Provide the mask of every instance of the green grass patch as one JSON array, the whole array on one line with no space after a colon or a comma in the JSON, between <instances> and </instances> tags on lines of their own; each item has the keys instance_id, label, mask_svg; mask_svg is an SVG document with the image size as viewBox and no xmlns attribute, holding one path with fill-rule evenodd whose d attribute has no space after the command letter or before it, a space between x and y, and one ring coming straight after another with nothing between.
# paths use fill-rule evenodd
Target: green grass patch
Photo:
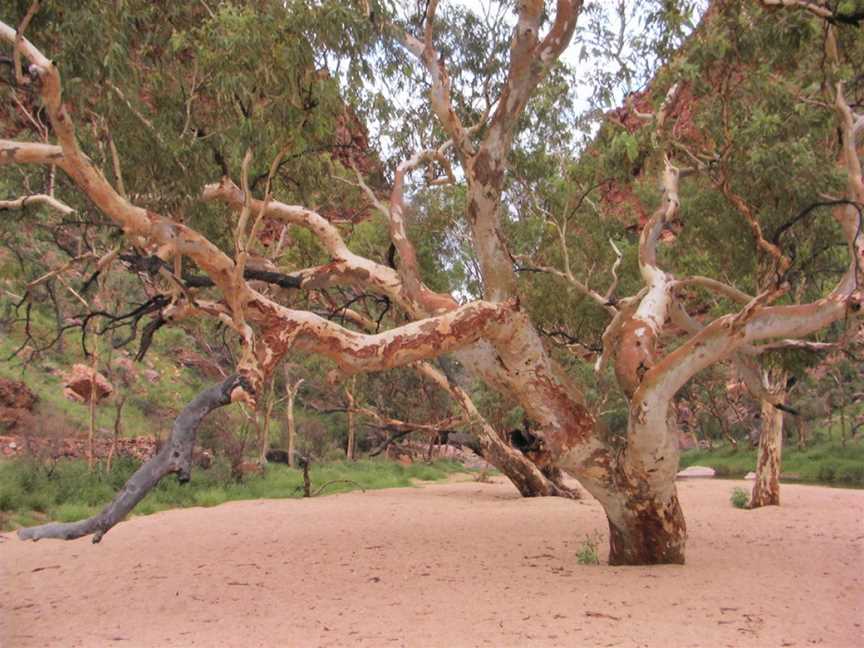
<instances>
[{"instance_id":1,"label":"green grass patch","mask_svg":"<svg viewBox=\"0 0 864 648\"><path fill-rule=\"evenodd\" d=\"M849 442L845 448L835 442L821 442L802 450L792 447L783 448L781 471L783 475L792 476L803 482L860 488L864 487L864 447L856 441ZM692 450L681 453L681 469L694 465L713 467L719 477L739 478L756 469L757 449L745 448L733 451L728 445L711 450Z\"/></svg>"},{"instance_id":2,"label":"green grass patch","mask_svg":"<svg viewBox=\"0 0 864 648\"><path fill-rule=\"evenodd\" d=\"M592 535L586 535L585 539L581 544L577 554L577 563L581 565L600 565L599 552L599 548L601 539L600 534L596 533Z\"/></svg>"},{"instance_id":3,"label":"green grass patch","mask_svg":"<svg viewBox=\"0 0 864 648\"><path fill-rule=\"evenodd\" d=\"M138 466L136 461L120 457L109 472L98 470L90 473L84 461L70 460L59 461L51 470L33 460L23 459L0 461L0 529L7 530L51 520L70 522L89 517L108 503ZM270 464L263 475L251 476L240 482L231 480L228 465L218 462L208 471L195 471L189 484L181 484L169 475L135 508L133 514L144 515L168 509L195 506L215 506L228 501L267 498L302 498L303 479L301 471L278 464ZM368 490L412 486L418 481L437 481L459 472L468 472L460 463L444 460L428 464L417 463L407 466L384 460L362 460L355 462L342 462L314 465L310 471L313 493L329 482L333 482L321 495L326 495L363 488Z\"/></svg>"},{"instance_id":4,"label":"green grass patch","mask_svg":"<svg viewBox=\"0 0 864 648\"><path fill-rule=\"evenodd\" d=\"M730 494L730 502L735 508L744 509L748 508L749 504L749 495L747 491L739 487L735 487Z\"/></svg>"}]
</instances>

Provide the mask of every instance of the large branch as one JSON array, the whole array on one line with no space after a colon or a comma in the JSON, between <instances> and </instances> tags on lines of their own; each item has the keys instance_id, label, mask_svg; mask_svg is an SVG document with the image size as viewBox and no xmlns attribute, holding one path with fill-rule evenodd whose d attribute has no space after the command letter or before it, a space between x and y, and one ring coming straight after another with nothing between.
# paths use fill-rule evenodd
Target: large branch
<instances>
[{"instance_id":1,"label":"large branch","mask_svg":"<svg viewBox=\"0 0 864 648\"><path fill-rule=\"evenodd\" d=\"M186 406L175 420L169 441L164 445L160 452L142 465L130 478L108 506L95 516L81 521L69 523L52 523L18 530L18 536L24 540L37 540L49 538L68 540L93 534L93 542L97 544L110 529L125 518L129 513L156 485L166 475L176 473L180 482L188 481L190 477L193 451L197 429L200 423L212 410L229 404L235 396L235 390L250 388L243 384L243 379L235 375L202 392Z\"/></svg>"},{"instance_id":2,"label":"large branch","mask_svg":"<svg viewBox=\"0 0 864 648\"><path fill-rule=\"evenodd\" d=\"M518 4L519 10L518 20L511 44L509 68L506 81L492 118L484 145L496 150L500 145L506 156L518 121L533 92L569 44L574 32L583 4L582 0L557 0L554 23L542 40L539 35L545 4L543 0L527 0Z\"/></svg>"},{"instance_id":3,"label":"large branch","mask_svg":"<svg viewBox=\"0 0 864 648\"><path fill-rule=\"evenodd\" d=\"M426 312L433 313L443 312L456 307L457 303L451 296L432 292L422 281L415 247L408 236L405 218L404 184L407 174L422 164L436 161L443 167L446 174L445 181L453 182L453 174L445 154L453 140L448 140L440 148L421 151L400 163L395 170L389 205L386 209L375 197L373 192L362 180L358 172L358 180L362 187L388 219L391 240L399 255L398 273L402 281L404 291L412 301L422 306Z\"/></svg>"},{"instance_id":4,"label":"large branch","mask_svg":"<svg viewBox=\"0 0 864 648\"><path fill-rule=\"evenodd\" d=\"M474 155L475 151L469 137L469 133L463 125L452 105L450 77L443 58L433 45L433 27L438 3L437 0L429 0L426 5L424 20L425 26L422 40L409 33L401 27L391 22L384 24L385 30L409 52L421 62L429 74L431 79L430 104L443 129L455 144L458 153L464 158Z\"/></svg>"},{"instance_id":5,"label":"large branch","mask_svg":"<svg viewBox=\"0 0 864 648\"><path fill-rule=\"evenodd\" d=\"M31 142L23 142L12 140L0 139L0 166L14 164L61 164L66 161L61 147L54 145Z\"/></svg>"},{"instance_id":6,"label":"large branch","mask_svg":"<svg viewBox=\"0 0 864 648\"><path fill-rule=\"evenodd\" d=\"M638 387L644 374L655 364L657 340L668 316L671 303L671 287L673 278L657 266L657 246L664 227L675 215L679 207L678 188L679 171L667 159L663 175L663 195L662 202L642 231L639 247L639 269L647 290L632 316L621 325L615 368L617 380L627 396L631 397Z\"/></svg>"},{"instance_id":7,"label":"large branch","mask_svg":"<svg viewBox=\"0 0 864 648\"><path fill-rule=\"evenodd\" d=\"M75 210L52 196L45 194L29 194L31 195L22 196L15 199L5 200L0 200L0 211L7 210L16 210L23 209L27 206L33 204L38 204L45 205L64 215L71 215Z\"/></svg>"},{"instance_id":8,"label":"large branch","mask_svg":"<svg viewBox=\"0 0 864 648\"><path fill-rule=\"evenodd\" d=\"M302 350L319 353L333 360L347 373L378 371L405 365L453 351L484 338L507 339L513 334L514 320L520 312L516 303L492 304L485 302L473 302L445 314L408 323L375 335L362 334L344 328L333 322L306 311L295 311L274 303L257 300L250 303L247 317L260 325L262 331L263 355L259 359L265 375L292 346Z\"/></svg>"}]
</instances>

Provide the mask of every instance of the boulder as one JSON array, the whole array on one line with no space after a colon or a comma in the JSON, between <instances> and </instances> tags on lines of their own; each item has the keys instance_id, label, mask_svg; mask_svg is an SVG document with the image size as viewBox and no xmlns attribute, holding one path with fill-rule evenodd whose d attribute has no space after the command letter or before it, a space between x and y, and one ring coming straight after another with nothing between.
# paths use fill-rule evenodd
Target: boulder
<instances>
[{"instance_id":1,"label":"boulder","mask_svg":"<svg viewBox=\"0 0 864 648\"><path fill-rule=\"evenodd\" d=\"M211 378L221 378L223 375L217 363L191 350L184 348L175 348L173 352L174 354L174 359L178 366L183 366L196 369L204 376Z\"/></svg>"},{"instance_id":2,"label":"boulder","mask_svg":"<svg viewBox=\"0 0 864 648\"><path fill-rule=\"evenodd\" d=\"M24 382L0 378L0 428L5 429L14 428L27 419L35 404L37 397Z\"/></svg>"},{"instance_id":3,"label":"boulder","mask_svg":"<svg viewBox=\"0 0 864 648\"><path fill-rule=\"evenodd\" d=\"M677 478L698 478L715 477L715 471L713 468L701 466L691 466L677 473Z\"/></svg>"},{"instance_id":4,"label":"boulder","mask_svg":"<svg viewBox=\"0 0 864 648\"><path fill-rule=\"evenodd\" d=\"M95 401L99 403L107 398L113 393L114 389L110 382L99 372L84 364L75 364L65 376L64 393L66 397L83 403L89 403L91 398L91 388L95 387Z\"/></svg>"},{"instance_id":5,"label":"boulder","mask_svg":"<svg viewBox=\"0 0 864 648\"><path fill-rule=\"evenodd\" d=\"M36 396L27 386L24 382L0 378L0 407L6 407L31 411L36 401Z\"/></svg>"},{"instance_id":6,"label":"boulder","mask_svg":"<svg viewBox=\"0 0 864 648\"><path fill-rule=\"evenodd\" d=\"M756 473L751 471L746 474L744 478L746 480L755 480L756 478Z\"/></svg>"}]
</instances>

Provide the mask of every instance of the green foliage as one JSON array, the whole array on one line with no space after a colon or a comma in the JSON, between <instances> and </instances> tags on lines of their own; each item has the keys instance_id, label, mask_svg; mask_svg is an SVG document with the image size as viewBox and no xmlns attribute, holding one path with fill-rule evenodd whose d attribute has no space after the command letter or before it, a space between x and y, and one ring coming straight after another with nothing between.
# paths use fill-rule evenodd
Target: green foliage
<instances>
[{"instance_id":1,"label":"green foliage","mask_svg":"<svg viewBox=\"0 0 864 648\"><path fill-rule=\"evenodd\" d=\"M730 497L730 502L735 508L744 509L748 508L749 504L749 495L747 491L739 487L737 487L732 490Z\"/></svg>"},{"instance_id":2,"label":"green foliage","mask_svg":"<svg viewBox=\"0 0 864 648\"><path fill-rule=\"evenodd\" d=\"M834 442L822 441L802 450L792 447L783 448L782 474L794 476L795 481L810 483L819 483L837 486L860 488L864 487L864 447L857 443L851 443L844 447ZM685 468L691 465L702 465L714 468L718 477L740 478L749 472L755 471L757 450L748 448L735 451L726 446L712 450L694 450L682 452L680 466Z\"/></svg>"},{"instance_id":3,"label":"green foliage","mask_svg":"<svg viewBox=\"0 0 864 648\"><path fill-rule=\"evenodd\" d=\"M580 544L580 548L577 552L577 563L581 565L600 565L599 548L601 539L599 533L591 535L586 535L585 540Z\"/></svg>"},{"instance_id":4,"label":"green foliage","mask_svg":"<svg viewBox=\"0 0 864 648\"><path fill-rule=\"evenodd\" d=\"M5 530L41 519L48 519L66 522L88 517L105 506L138 466L137 462L121 456L114 464L110 473L99 470L90 473L84 461L62 460L51 470L32 460L0 460L0 526ZM263 475L248 477L239 483L231 478L229 466L219 462L208 471L195 471L189 484L182 484L168 476L135 508L134 513L144 515L171 508L198 506L213 506L229 501L250 499L302 497L303 480L301 471L277 464L268 465ZM461 465L448 460L407 465L381 460L314 464L310 472L314 492L328 482L339 482L328 486L321 495L355 490L359 487L367 490L411 486L420 481L440 481L453 474L466 471Z\"/></svg>"}]
</instances>

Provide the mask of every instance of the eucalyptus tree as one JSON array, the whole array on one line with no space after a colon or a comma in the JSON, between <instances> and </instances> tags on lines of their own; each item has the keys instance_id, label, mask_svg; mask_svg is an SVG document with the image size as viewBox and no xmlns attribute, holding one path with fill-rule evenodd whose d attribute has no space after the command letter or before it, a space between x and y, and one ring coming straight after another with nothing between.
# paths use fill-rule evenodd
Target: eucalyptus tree
<instances>
[{"instance_id":1,"label":"eucalyptus tree","mask_svg":"<svg viewBox=\"0 0 864 648\"><path fill-rule=\"evenodd\" d=\"M827 295L807 303L784 304L784 283L753 295L719 280L670 270L673 259L664 249L669 229L688 216L710 217L699 203L701 191L690 198L682 175L715 180L711 173L730 174L719 186L744 192L731 172L746 149L722 146L718 134L751 128L751 115L722 109L720 123L686 122L680 98L700 91L723 47L736 49L747 64L736 69L732 81L775 70L781 62L765 57L764 47L743 47L736 37L767 23L762 4L771 11L778 2L714 2L694 40L708 44L680 57L652 87L651 100L631 110L648 128L611 135L597 161L611 178L631 175L637 162L647 181L660 179L660 196L648 189L627 204L653 203L633 250L641 286L630 297L619 297L618 270L610 271L608 284L581 280L570 260L568 232L558 223L562 266L545 268L609 314L597 368L610 363L627 404L628 420L625 432L610 438L588 404L582 389L550 353L529 308L507 232L519 228L512 170L535 122L529 104L558 77L557 63L576 31L583 3L579 0L558 0L550 11L542 1L519 2L504 66L491 74L477 103L460 93L448 48L457 46L432 0L410 21L374 2L358 2L354 17L358 41L375 33L411 60L428 90L427 105L436 122L416 125L430 139L394 167L386 196L360 167L341 177L352 185L342 199L364 199L382 216L399 263L388 265L352 251L339 228L314 208L286 203L272 182L284 157L284 145L276 146L262 184L254 182L251 153L225 163L220 179L189 194L237 216L221 241L171 215L169 202L144 207L104 177L97 160L84 154L76 129L87 105L64 103L61 93L61 69L42 50L65 47L64 34L40 44L35 30L31 40L0 22L0 37L14 53L16 81L37 95L47 120L46 141L0 140L0 160L6 165L55 165L105 216L122 228L124 243L160 257L162 274L174 286L162 318L213 317L230 327L243 343L236 374L198 396L176 420L170 444L135 474L114 501L99 515L79 523L46 525L21 531L23 538L102 536L166 473L188 478L195 427L210 410L238 400L253 401L285 355L308 351L332 359L344 375L416 364L453 396L474 422L481 442L528 482L541 465L570 472L603 506L609 522L611 564L683 563L687 530L674 483L678 462L677 435L668 413L677 392L698 372L768 340L802 337L858 314L862 297L860 266L864 250L860 229L864 187L856 141L864 120L853 112L860 90L846 65L857 49L845 9L838 14L816 3L800 2L780 15L780 29L802 29L801 37L784 40L786 65L811 65L825 57L827 77L818 96L800 92L784 110L813 110L822 124L830 120L840 137L800 142L818 168L813 182L831 195L849 259L843 276ZM268 220L296 227L321 246L330 260L290 274L297 287L354 286L384 296L401 312L402 322L382 332L366 332L363 317L354 318L359 331L321 317L253 283L246 270L261 227ZM427 285L407 225L406 180L423 165L430 185L460 186L464 232L477 265L482 298L464 303ZM533 463L523 463L518 452L496 443L467 392L426 360L451 353L467 370L517 403L535 426L536 441L526 451ZM721 293L735 309L703 323L689 316L679 292L694 286ZM255 44L254 16L245 15L246 37L215 43L223 55ZM237 107L237 120L273 104L267 94L251 91ZM711 39L712 16L739 21L731 43ZM680 137L682 127L707 133L699 149ZM184 282L183 264L194 264L208 281ZM237 10L226 3L217 5L220 22ZM669 333L684 333L679 343L669 343ZM820 177L821 169L836 169L831 178Z\"/></svg>"}]
</instances>

